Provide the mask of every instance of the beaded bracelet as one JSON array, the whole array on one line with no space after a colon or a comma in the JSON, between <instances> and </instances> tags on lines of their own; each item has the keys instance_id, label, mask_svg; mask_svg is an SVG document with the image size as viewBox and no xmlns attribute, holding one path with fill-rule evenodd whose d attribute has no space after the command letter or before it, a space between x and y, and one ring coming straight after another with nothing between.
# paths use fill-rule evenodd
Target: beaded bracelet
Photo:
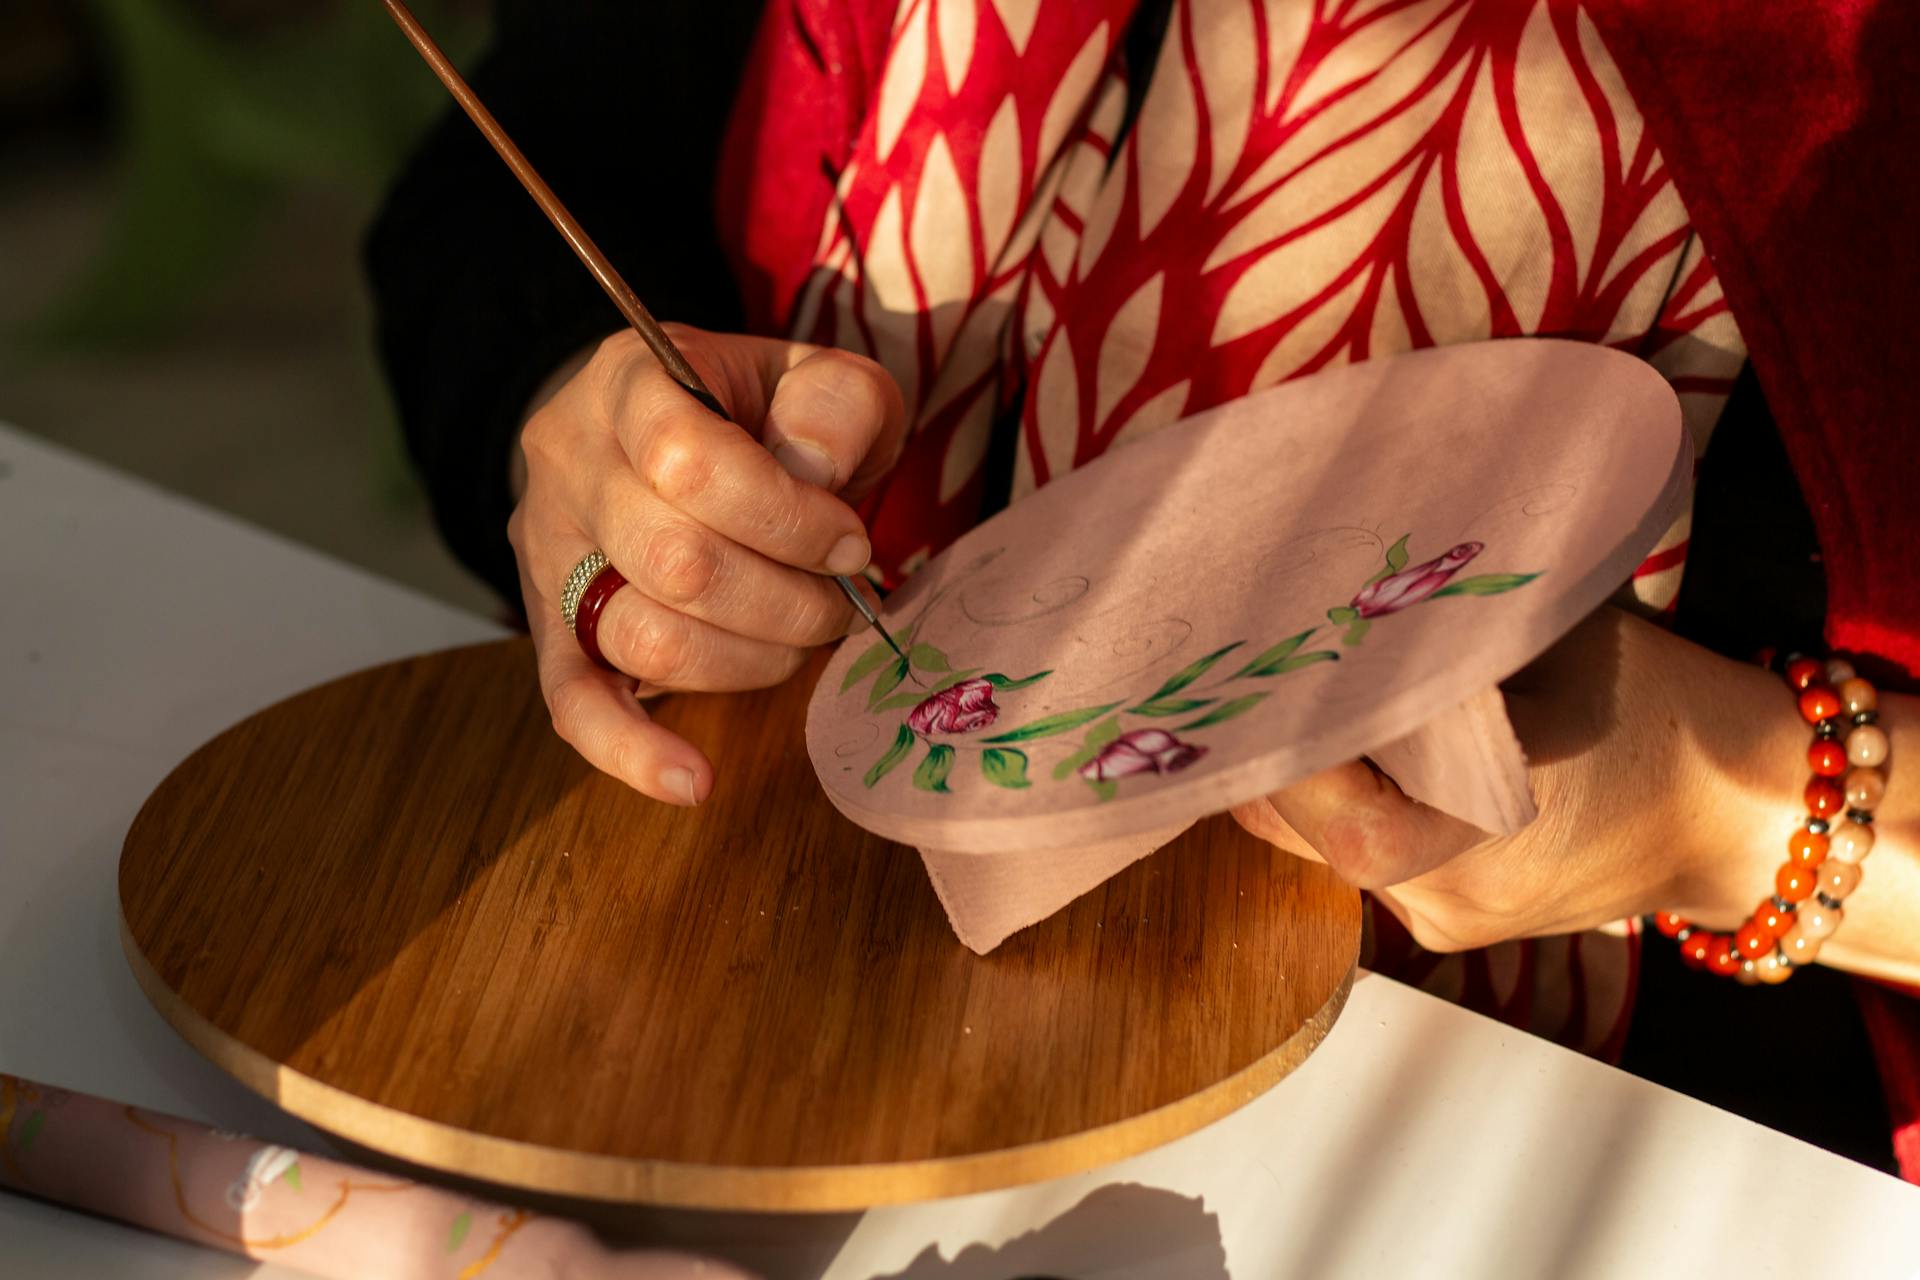
<instances>
[{"instance_id":1,"label":"beaded bracelet","mask_svg":"<svg viewBox=\"0 0 1920 1280\"><path fill-rule=\"evenodd\" d=\"M1862 880L1861 864L1874 845L1873 814L1885 794L1886 780L1882 767L1890 751L1888 736L1877 724L1877 691L1844 660L1789 655L1784 664L1785 679L1797 695L1799 712L1815 731L1807 756L1813 775L1803 794L1809 816L1788 840L1789 859L1776 872L1774 893L1762 901L1753 916L1732 934L1705 931L1672 912L1659 912L1652 918L1657 931L1677 940L1684 964L1734 978L1746 985L1784 982L1797 966L1809 964L1845 919L1842 904Z\"/></svg>"}]
</instances>

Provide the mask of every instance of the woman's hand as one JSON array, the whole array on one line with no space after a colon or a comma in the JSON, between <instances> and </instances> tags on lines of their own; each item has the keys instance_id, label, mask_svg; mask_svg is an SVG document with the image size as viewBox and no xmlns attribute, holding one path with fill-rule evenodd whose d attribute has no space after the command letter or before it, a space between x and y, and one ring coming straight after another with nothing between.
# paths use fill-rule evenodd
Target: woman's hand
<instances>
[{"instance_id":1,"label":"woman's hand","mask_svg":"<svg viewBox=\"0 0 1920 1280\"><path fill-rule=\"evenodd\" d=\"M610 337L522 428L525 487L509 524L543 691L556 730L592 764L653 798L677 804L698 804L713 787L712 765L696 747L651 721L636 698L658 690L736 690L777 685L800 667L807 649L844 636L856 615L829 574L857 574L870 560L866 532L851 506L894 464L903 438L906 413L896 384L876 363L848 353L809 345L668 326L673 339L740 426L712 415L672 380L632 331ZM595 636L615 673L591 665L562 621L559 597L571 568L596 547L628 581L604 606Z\"/></svg>"},{"instance_id":2,"label":"woman's hand","mask_svg":"<svg viewBox=\"0 0 1920 1280\"><path fill-rule=\"evenodd\" d=\"M1808 733L1780 679L1761 669L1720 657L1610 607L1594 614L1548 654L1504 685L1510 715L1527 755L1540 816L1522 832L1501 840L1407 797L1364 762L1343 765L1235 811L1243 826L1285 849L1327 861L1349 881L1373 891L1425 948L1451 952L1516 937L1570 932L1658 909L1673 909L1713 927L1734 927L1766 896L1798 819Z\"/></svg>"}]
</instances>

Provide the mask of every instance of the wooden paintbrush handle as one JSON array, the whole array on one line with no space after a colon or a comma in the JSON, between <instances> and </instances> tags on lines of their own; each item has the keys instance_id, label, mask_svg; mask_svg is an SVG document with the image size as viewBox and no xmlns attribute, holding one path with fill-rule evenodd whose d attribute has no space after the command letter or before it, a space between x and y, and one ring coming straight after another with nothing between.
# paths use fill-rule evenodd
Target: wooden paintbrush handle
<instances>
[{"instance_id":1,"label":"wooden paintbrush handle","mask_svg":"<svg viewBox=\"0 0 1920 1280\"><path fill-rule=\"evenodd\" d=\"M594 276L612 301L673 378L708 409L721 417L731 419L700 377L603 252L555 194L401 0L381 0L396 24Z\"/></svg>"}]
</instances>

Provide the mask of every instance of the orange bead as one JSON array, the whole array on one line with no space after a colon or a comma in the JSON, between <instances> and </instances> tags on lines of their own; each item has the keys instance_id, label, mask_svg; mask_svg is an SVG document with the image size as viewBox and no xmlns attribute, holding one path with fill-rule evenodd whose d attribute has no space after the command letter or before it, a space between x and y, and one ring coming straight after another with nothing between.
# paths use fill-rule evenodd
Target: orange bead
<instances>
[{"instance_id":1,"label":"orange bead","mask_svg":"<svg viewBox=\"0 0 1920 1280\"><path fill-rule=\"evenodd\" d=\"M1716 935L1704 930L1697 930L1681 945L1680 952L1683 962L1693 968L1703 968Z\"/></svg>"},{"instance_id":2,"label":"orange bead","mask_svg":"<svg viewBox=\"0 0 1920 1280\"><path fill-rule=\"evenodd\" d=\"M1654 921L1656 930L1666 937L1675 937L1685 925L1684 917L1672 912L1660 912L1655 914Z\"/></svg>"},{"instance_id":3,"label":"orange bead","mask_svg":"<svg viewBox=\"0 0 1920 1280\"><path fill-rule=\"evenodd\" d=\"M1740 956L1733 948L1730 940L1724 935L1715 935L1709 945L1704 965L1709 971L1722 976L1732 976L1738 971L1745 957Z\"/></svg>"},{"instance_id":4,"label":"orange bead","mask_svg":"<svg viewBox=\"0 0 1920 1280\"><path fill-rule=\"evenodd\" d=\"M1776 890L1779 897L1790 903L1798 903L1804 901L1812 895L1818 879L1818 869L1802 867L1790 862L1781 866L1776 875Z\"/></svg>"},{"instance_id":5,"label":"orange bead","mask_svg":"<svg viewBox=\"0 0 1920 1280\"><path fill-rule=\"evenodd\" d=\"M1838 716L1842 707L1841 699L1835 689L1823 684L1818 684L1808 688L1799 695L1798 703L1800 712L1805 720L1811 724Z\"/></svg>"},{"instance_id":6,"label":"orange bead","mask_svg":"<svg viewBox=\"0 0 1920 1280\"><path fill-rule=\"evenodd\" d=\"M1816 817L1827 818L1839 813L1846 805L1846 794L1839 784L1827 778L1815 778L1808 783L1803 795L1807 810Z\"/></svg>"},{"instance_id":7,"label":"orange bead","mask_svg":"<svg viewBox=\"0 0 1920 1280\"><path fill-rule=\"evenodd\" d=\"M1796 921L1796 913L1790 909L1780 909L1775 906L1772 899L1764 899L1753 915L1752 920L1760 925L1770 934L1776 938L1786 932Z\"/></svg>"},{"instance_id":8,"label":"orange bead","mask_svg":"<svg viewBox=\"0 0 1920 1280\"><path fill-rule=\"evenodd\" d=\"M1802 828L1795 832L1788 841L1789 856L1799 865L1811 867L1819 864L1826 858L1829 848L1829 836Z\"/></svg>"},{"instance_id":9,"label":"orange bead","mask_svg":"<svg viewBox=\"0 0 1920 1280\"><path fill-rule=\"evenodd\" d=\"M1757 959L1774 949L1776 935L1756 920L1751 920L1741 926L1734 938L1734 946L1743 958Z\"/></svg>"},{"instance_id":10,"label":"orange bead","mask_svg":"<svg viewBox=\"0 0 1920 1280\"><path fill-rule=\"evenodd\" d=\"M1814 658L1800 657L1787 664L1785 671L1785 676L1790 686L1796 690L1803 691L1818 683L1823 683L1826 678L1825 664Z\"/></svg>"},{"instance_id":11,"label":"orange bead","mask_svg":"<svg viewBox=\"0 0 1920 1280\"><path fill-rule=\"evenodd\" d=\"M1815 741L1808 749L1809 766L1818 777L1837 777L1846 772L1849 763L1846 749L1839 741L1832 739L1821 739Z\"/></svg>"}]
</instances>

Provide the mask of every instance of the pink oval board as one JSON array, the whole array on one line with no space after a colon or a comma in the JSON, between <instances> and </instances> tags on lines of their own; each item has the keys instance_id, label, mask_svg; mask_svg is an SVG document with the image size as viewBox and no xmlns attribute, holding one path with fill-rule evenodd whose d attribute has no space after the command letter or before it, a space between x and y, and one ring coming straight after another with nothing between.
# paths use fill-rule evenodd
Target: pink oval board
<instances>
[{"instance_id":1,"label":"pink oval board","mask_svg":"<svg viewBox=\"0 0 1920 1280\"><path fill-rule=\"evenodd\" d=\"M1590 344L1520 339L1449 347L1338 369L1262 391L1119 447L986 521L932 561L886 603L884 622L911 647L911 675L869 634L844 643L816 688L807 725L808 750L832 802L861 827L927 849L985 854L1076 847L1170 830L1401 738L1486 691L1536 657L1622 584L1679 513L1692 462L1675 397L1660 375L1638 359Z\"/></svg>"}]
</instances>

